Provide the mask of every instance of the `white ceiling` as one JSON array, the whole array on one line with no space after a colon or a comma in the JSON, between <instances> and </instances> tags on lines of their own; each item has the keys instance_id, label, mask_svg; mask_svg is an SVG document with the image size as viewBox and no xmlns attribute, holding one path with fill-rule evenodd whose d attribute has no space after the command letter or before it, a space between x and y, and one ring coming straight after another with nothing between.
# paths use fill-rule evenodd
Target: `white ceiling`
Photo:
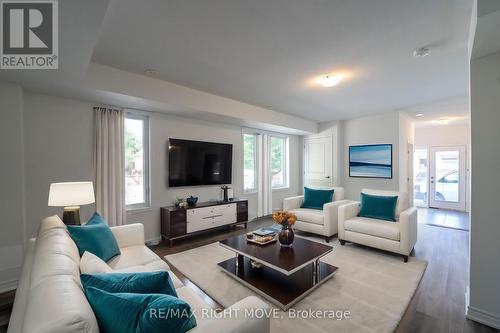
<instances>
[{"instance_id":1,"label":"white ceiling","mask_svg":"<svg viewBox=\"0 0 500 333\"><path fill-rule=\"evenodd\" d=\"M410 117L417 128L422 127L442 126L439 121L442 120L446 120L448 125L470 125L469 98L455 98L424 105L420 105L402 110L400 111Z\"/></svg>"},{"instance_id":2,"label":"white ceiling","mask_svg":"<svg viewBox=\"0 0 500 333\"><path fill-rule=\"evenodd\" d=\"M480 0L478 3L478 16L473 48L472 57L477 58L491 54L500 51L500 39L499 35L500 27L500 0Z\"/></svg>"},{"instance_id":3,"label":"white ceiling","mask_svg":"<svg viewBox=\"0 0 500 333\"><path fill-rule=\"evenodd\" d=\"M141 1L132 0L111 1L92 61L142 74L147 67L160 71L160 79L256 105L318 121L346 119L368 114L400 109L447 99L467 97L467 44L472 5L471 0L379 0L375 1L361 0L158 0ZM342 72L348 77L335 88L320 88L314 81L318 74ZM424 58L412 58L412 50L423 45L431 48L431 54Z\"/></svg>"}]
</instances>

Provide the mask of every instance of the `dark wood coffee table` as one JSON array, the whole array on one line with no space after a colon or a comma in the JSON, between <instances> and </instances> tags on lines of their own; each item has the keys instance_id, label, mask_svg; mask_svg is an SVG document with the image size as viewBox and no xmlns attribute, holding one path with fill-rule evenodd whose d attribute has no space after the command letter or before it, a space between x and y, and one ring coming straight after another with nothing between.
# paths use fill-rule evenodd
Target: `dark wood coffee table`
<instances>
[{"instance_id":1,"label":"dark wood coffee table","mask_svg":"<svg viewBox=\"0 0 500 333\"><path fill-rule=\"evenodd\" d=\"M248 242L245 235L241 235L218 242L221 246L235 252L236 257L218 263L222 271L226 273L284 310L288 309L331 277L338 268L320 261L321 257L331 252L332 247L296 236L292 248L282 248L278 242L266 245L260 245ZM252 267L250 260L252 260L263 265L259 268Z\"/></svg>"}]
</instances>

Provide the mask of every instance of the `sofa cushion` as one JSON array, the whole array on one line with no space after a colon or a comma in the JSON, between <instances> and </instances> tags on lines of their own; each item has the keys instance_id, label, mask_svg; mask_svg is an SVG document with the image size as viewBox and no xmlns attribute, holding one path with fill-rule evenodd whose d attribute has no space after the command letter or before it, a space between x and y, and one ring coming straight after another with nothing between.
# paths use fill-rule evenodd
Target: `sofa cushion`
<instances>
[{"instance_id":1,"label":"sofa cushion","mask_svg":"<svg viewBox=\"0 0 500 333\"><path fill-rule=\"evenodd\" d=\"M40 235L47 231L55 228L66 229L66 225L63 222L59 217L58 215L53 215L42 220L39 226L38 230L37 235Z\"/></svg>"},{"instance_id":2,"label":"sofa cushion","mask_svg":"<svg viewBox=\"0 0 500 333\"><path fill-rule=\"evenodd\" d=\"M153 251L143 245L137 245L135 246L131 246L120 249L121 253L117 256L113 258L106 263L114 270L116 270L133 266L143 265L151 263L160 259Z\"/></svg>"},{"instance_id":3,"label":"sofa cushion","mask_svg":"<svg viewBox=\"0 0 500 333\"><path fill-rule=\"evenodd\" d=\"M155 272L113 273L87 274L82 274L80 277L83 285L85 289L93 287L113 293L140 293L144 294L151 293L166 294L177 297L177 293L176 292L168 271L157 271Z\"/></svg>"},{"instance_id":4,"label":"sofa cushion","mask_svg":"<svg viewBox=\"0 0 500 333\"><path fill-rule=\"evenodd\" d=\"M400 236L399 223L391 222L380 220L362 217L354 217L354 218L344 221L344 229L346 230L379 237L393 240L398 241L400 240Z\"/></svg>"},{"instance_id":5,"label":"sofa cushion","mask_svg":"<svg viewBox=\"0 0 500 333\"><path fill-rule=\"evenodd\" d=\"M77 247L68 234L67 229L53 228L42 233L36 240L34 257L30 280L30 286L35 286L45 279L50 277L62 275L70 276L79 281L79 273L80 275L79 264L80 258Z\"/></svg>"},{"instance_id":6,"label":"sofa cushion","mask_svg":"<svg viewBox=\"0 0 500 333\"><path fill-rule=\"evenodd\" d=\"M324 224L324 214L322 210L303 208L298 208L292 210L288 211L296 215L298 221L313 223L315 224L322 225Z\"/></svg>"},{"instance_id":7,"label":"sofa cushion","mask_svg":"<svg viewBox=\"0 0 500 333\"><path fill-rule=\"evenodd\" d=\"M363 217L378 219L395 222L396 218L395 213L398 196L384 196L370 195L365 193L361 193L361 197L360 210L358 216Z\"/></svg>"},{"instance_id":8,"label":"sofa cushion","mask_svg":"<svg viewBox=\"0 0 500 333\"><path fill-rule=\"evenodd\" d=\"M196 320L189 305L181 299L169 295L155 294L115 293L110 293L90 286L86 291L87 297L97 318L98 323L102 333L110 333L115 332L126 333L149 332L153 333L159 332L185 333L196 326Z\"/></svg>"},{"instance_id":9,"label":"sofa cushion","mask_svg":"<svg viewBox=\"0 0 500 333\"><path fill-rule=\"evenodd\" d=\"M312 189L304 186L304 199L300 207L305 208L321 210L323 209L323 205L327 203L332 202L334 191L333 189Z\"/></svg>"}]
</instances>

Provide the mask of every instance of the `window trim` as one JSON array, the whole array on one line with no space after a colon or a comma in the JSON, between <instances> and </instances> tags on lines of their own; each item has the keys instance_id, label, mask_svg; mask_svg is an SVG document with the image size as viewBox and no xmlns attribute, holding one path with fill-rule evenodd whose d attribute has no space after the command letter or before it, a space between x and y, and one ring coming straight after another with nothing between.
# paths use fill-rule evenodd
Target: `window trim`
<instances>
[{"instance_id":1,"label":"window trim","mask_svg":"<svg viewBox=\"0 0 500 333\"><path fill-rule=\"evenodd\" d=\"M242 140L242 168L243 174L242 189L244 194L253 194L258 193L258 187L257 183L258 179L258 160L259 162L258 155L258 133L247 131L243 131L241 136ZM245 189L244 169L245 157L245 147L244 136L249 135L253 136L254 140L254 188L250 189Z\"/></svg>"},{"instance_id":2,"label":"window trim","mask_svg":"<svg viewBox=\"0 0 500 333\"><path fill-rule=\"evenodd\" d=\"M142 210L151 208L151 180L150 173L151 175L150 160L150 118L148 113L137 111L125 111L125 119L132 119L139 120L143 121L143 156L144 184L144 203L131 204L127 205L125 202L126 211ZM125 196L126 194L126 183L125 185ZM125 130L124 133L125 136ZM124 149L125 152L125 146Z\"/></svg>"},{"instance_id":3,"label":"window trim","mask_svg":"<svg viewBox=\"0 0 500 333\"><path fill-rule=\"evenodd\" d=\"M274 191L287 190L290 188L289 173L290 166L289 159L289 136L285 135L273 134L269 135L272 141L272 138L283 139L285 147L284 148L284 155L283 162L284 164L283 169L284 177L283 175L284 180L284 184L283 184L279 186L273 186L272 181L271 182L271 190Z\"/></svg>"}]
</instances>

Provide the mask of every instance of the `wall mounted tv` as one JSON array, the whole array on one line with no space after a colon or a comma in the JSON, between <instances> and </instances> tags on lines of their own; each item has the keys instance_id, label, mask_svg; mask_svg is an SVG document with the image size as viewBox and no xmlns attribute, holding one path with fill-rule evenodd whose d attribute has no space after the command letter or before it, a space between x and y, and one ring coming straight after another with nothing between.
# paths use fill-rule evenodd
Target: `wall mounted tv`
<instances>
[{"instance_id":1,"label":"wall mounted tv","mask_svg":"<svg viewBox=\"0 0 500 333\"><path fill-rule=\"evenodd\" d=\"M392 179L392 144L377 144L375 145L369 145L349 146L349 177L374 178L379 178Z\"/></svg>"},{"instance_id":2,"label":"wall mounted tv","mask_svg":"<svg viewBox=\"0 0 500 333\"><path fill-rule=\"evenodd\" d=\"M168 156L169 174L168 179L169 187L211 185L230 184L232 177L232 145L217 143L175 139L169 139Z\"/></svg>"}]
</instances>

